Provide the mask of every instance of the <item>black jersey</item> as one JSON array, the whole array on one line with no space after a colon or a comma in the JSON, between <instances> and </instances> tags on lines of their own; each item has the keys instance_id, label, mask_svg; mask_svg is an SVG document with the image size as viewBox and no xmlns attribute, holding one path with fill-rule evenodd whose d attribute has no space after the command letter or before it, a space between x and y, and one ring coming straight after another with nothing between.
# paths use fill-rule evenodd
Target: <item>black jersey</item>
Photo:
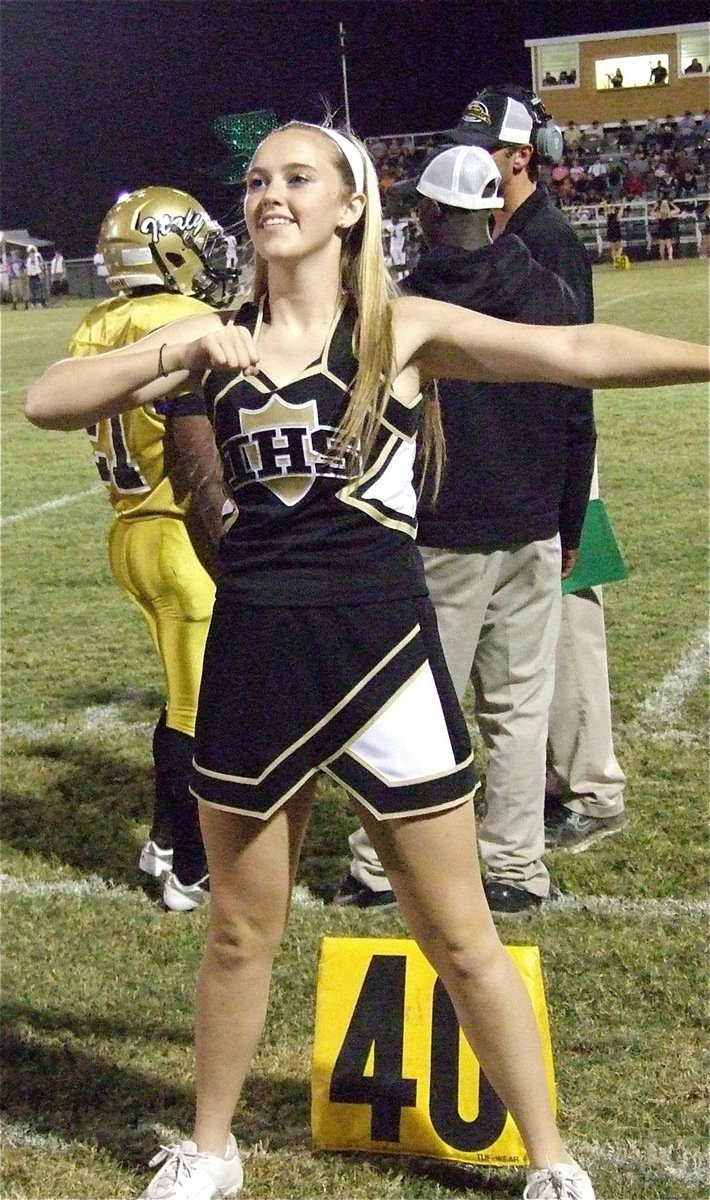
<instances>
[{"instance_id":1,"label":"black jersey","mask_svg":"<svg viewBox=\"0 0 710 1200\"><path fill-rule=\"evenodd\" d=\"M222 537L220 587L236 593L250 604L295 604L372 602L427 592L420 560L414 542L416 528L413 474L421 396L408 405L391 396L369 462L363 464L359 444L336 453L337 435L358 365L353 349L355 311L348 303L336 315L319 358L285 386L276 386L262 370L253 376L218 368L205 374L204 391L224 469L225 484L238 506L239 516ZM244 305L234 320L250 328L257 343L266 305L263 299L260 306Z\"/></svg>"}]
</instances>

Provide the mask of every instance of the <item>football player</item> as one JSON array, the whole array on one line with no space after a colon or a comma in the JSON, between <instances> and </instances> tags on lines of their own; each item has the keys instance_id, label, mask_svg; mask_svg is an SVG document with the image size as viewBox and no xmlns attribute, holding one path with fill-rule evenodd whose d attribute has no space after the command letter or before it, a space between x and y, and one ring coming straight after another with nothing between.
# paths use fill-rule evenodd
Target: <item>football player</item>
<instances>
[{"instance_id":1,"label":"football player","mask_svg":"<svg viewBox=\"0 0 710 1200\"><path fill-rule=\"evenodd\" d=\"M115 515L108 534L109 563L116 582L144 616L163 667L167 700L153 733L155 800L151 831L140 852L139 868L153 878L163 877L163 902L172 911L191 911L208 897L207 871L195 801L187 789L204 646L212 610L224 494L213 436L201 399L189 393L167 403L148 405L99 422L88 429L94 457ZM224 249L221 229L192 196L169 187L146 187L121 198L105 215L97 243L108 270L108 284L116 295L94 306L72 337L68 353L74 356L93 355L124 346L172 320L206 311L232 299L236 275L220 268Z\"/></svg>"}]
</instances>

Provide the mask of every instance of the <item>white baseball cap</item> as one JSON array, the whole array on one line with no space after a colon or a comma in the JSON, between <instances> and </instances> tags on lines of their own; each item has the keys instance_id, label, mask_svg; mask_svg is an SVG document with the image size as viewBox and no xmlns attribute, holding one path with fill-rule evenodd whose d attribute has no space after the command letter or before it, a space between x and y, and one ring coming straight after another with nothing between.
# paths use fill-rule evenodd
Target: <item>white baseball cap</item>
<instances>
[{"instance_id":1,"label":"white baseball cap","mask_svg":"<svg viewBox=\"0 0 710 1200\"><path fill-rule=\"evenodd\" d=\"M449 206L469 210L503 208L504 198L499 194L501 176L493 157L488 151L476 146L458 145L444 150L431 160L424 169L416 184L417 193Z\"/></svg>"}]
</instances>

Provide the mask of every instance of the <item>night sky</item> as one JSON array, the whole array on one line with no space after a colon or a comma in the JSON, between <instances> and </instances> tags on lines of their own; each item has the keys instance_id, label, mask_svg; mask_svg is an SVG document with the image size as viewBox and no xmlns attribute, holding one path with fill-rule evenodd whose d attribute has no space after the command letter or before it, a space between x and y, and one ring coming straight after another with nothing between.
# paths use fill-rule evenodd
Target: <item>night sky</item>
<instances>
[{"instance_id":1,"label":"night sky","mask_svg":"<svg viewBox=\"0 0 710 1200\"><path fill-rule=\"evenodd\" d=\"M69 257L93 254L99 222L122 190L161 183L186 189L202 201L215 218L224 221L235 207L235 191L200 170L217 166L227 154L212 130L213 119L222 114L270 107L282 121L295 117L317 122L323 117L323 97L344 116L338 21L344 22L351 124L360 136L440 129L452 126L471 97L489 81L530 83L530 59L524 39L696 22L707 18L703 0L634 0L633 5L585 0L529 0L529 4L480 0L96 0L1 0L2 96L0 228L27 228L36 236L53 238Z\"/></svg>"}]
</instances>

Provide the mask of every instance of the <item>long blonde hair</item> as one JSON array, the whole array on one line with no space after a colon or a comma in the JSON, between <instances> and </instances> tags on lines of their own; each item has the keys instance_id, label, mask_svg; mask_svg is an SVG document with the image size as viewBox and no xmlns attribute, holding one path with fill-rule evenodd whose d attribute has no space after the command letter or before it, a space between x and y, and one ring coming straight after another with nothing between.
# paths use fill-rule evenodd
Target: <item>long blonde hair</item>
<instances>
[{"instance_id":1,"label":"long blonde hair","mask_svg":"<svg viewBox=\"0 0 710 1200\"><path fill-rule=\"evenodd\" d=\"M366 202L362 218L343 236L340 264L341 283L344 291L354 302L358 314L354 336L354 351L358 361L357 371L340 427L337 452L354 443L361 445L363 463L367 462L380 428L392 387L394 360L392 307L399 290L389 274L382 247L382 212L377 175L365 146L354 134L337 131L356 146L363 159ZM437 490L444 462L444 440L436 388L427 388L420 437L420 451L424 474L432 464ZM321 130L328 145L332 163L340 173L345 194L351 195L356 186L352 170L343 151L323 128L292 120L275 132L291 129ZM268 290L267 262L255 254L255 270L251 298L258 303Z\"/></svg>"}]
</instances>

